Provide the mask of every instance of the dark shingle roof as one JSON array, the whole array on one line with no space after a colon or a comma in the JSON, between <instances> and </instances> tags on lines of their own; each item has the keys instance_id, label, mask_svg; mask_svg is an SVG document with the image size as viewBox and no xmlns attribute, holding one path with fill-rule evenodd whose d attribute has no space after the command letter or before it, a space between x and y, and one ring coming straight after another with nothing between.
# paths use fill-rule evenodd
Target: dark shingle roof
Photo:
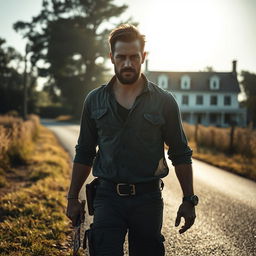
<instances>
[{"instance_id":1,"label":"dark shingle roof","mask_svg":"<svg viewBox=\"0 0 256 256\"><path fill-rule=\"evenodd\" d=\"M152 71L148 71L146 74L148 79L157 84L158 76L161 75L166 75L168 78L168 90L173 91L186 91L181 89L180 84L181 78L183 75L187 75L191 78L190 89L187 91L210 91L210 78L215 75L220 78L220 89L215 91L226 92L235 92L240 93L239 82L238 84L236 73L230 72L170 72Z\"/></svg>"}]
</instances>

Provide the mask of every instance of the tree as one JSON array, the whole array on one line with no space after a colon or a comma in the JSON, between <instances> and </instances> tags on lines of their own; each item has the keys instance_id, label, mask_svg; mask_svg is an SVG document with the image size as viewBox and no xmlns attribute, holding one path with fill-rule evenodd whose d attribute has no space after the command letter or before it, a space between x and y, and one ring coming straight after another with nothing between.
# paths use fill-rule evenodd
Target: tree
<instances>
[{"instance_id":1,"label":"tree","mask_svg":"<svg viewBox=\"0 0 256 256\"><path fill-rule=\"evenodd\" d=\"M104 72L106 72L105 61L108 52L107 37L109 31L105 25L114 17L118 17L126 10L127 6L117 6L113 4L113 0L43 0L42 9L39 15L34 16L31 23L18 21L14 25L15 31L22 31L24 37L28 39L31 46L31 63L37 70L39 76L48 77L51 82L48 83L52 92L60 92L60 97L63 104L71 106L75 115L80 115L81 105L85 95L92 89L103 83ZM40 61L44 63L47 67L40 65Z\"/></svg>"},{"instance_id":2,"label":"tree","mask_svg":"<svg viewBox=\"0 0 256 256\"><path fill-rule=\"evenodd\" d=\"M0 113L3 114L9 111L14 110L21 114L22 113L23 101L24 76L23 71L22 65L23 61L23 57L15 49L11 47L5 46L6 41L0 37L0 103ZM38 98L34 94L36 87L36 78L30 74L27 74L29 82L28 85L28 109L30 113L36 111L36 106Z\"/></svg>"},{"instance_id":3,"label":"tree","mask_svg":"<svg viewBox=\"0 0 256 256\"><path fill-rule=\"evenodd\" d=\"M204 69L205 72L214 72L214 70L212 66L206 66Z\"/></svg>"},{"instance_id":4,"label":"tree","mask_svg":"<svg viewBox=\"0 0 256 256\"><path fill-rule=\"evenodd\" d=\"M248 113L249 121L252 121L254 128L256 124L256 74L251 73L247 71L242 71L241 73L242 79L241 84L246 95L246 98L245 103L248 109Z\"/></svg>"},{"instance_id":5,"label":"tree","mask_svg":"<svg viewBox=\"0 0 256 256\"><path fill-rule=\"evenodd\" d=\"M17 71L13 66L18 67L20 62L22 59L21 55L17 52L14 48L5 46L6 41L0 37L0 103L1 101L0 108L0 113L5 113L8 111L13 110L20 111L22 106L22 98L23 78L21 74L17 72Z\"/></svg>"}]
</instances>

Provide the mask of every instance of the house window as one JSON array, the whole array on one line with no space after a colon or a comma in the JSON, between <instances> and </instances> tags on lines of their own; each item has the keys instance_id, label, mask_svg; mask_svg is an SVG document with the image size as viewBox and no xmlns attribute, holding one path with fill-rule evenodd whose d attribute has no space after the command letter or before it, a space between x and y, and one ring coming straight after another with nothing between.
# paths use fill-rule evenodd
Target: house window
<instances>
[{"instance_id":1,"label":"house window","mask_svg":"<svg viewBox=\"0 0 256 256\"><path fill-rule=\"evenodd\" d=\"M225 112L224 119L224 123L229 124L231 123L231 115L226 113Z\"/></svg>"},{"instance_id":2,"label":"house window","mask_svg":"<svg viewBox=\"0 0 256 256\"><path fill-rule=\"evenodd\" d=\"M210 105L217 105L217 96L216 95L212 95L210 98Z\"/></svg>"},{"instance_id":3,"label":"house window","mask_svg":"<svg viewBox=\"0 0 256 256\"><path fill-rule=\"evenodd\" d=\"M229 96L224 96L224 105L231 105L231 97Z\"/></svg>"},{"instance_id":4,"label":"house window","mask_svg":"<svg viewBox=\"0 0 256 256\"><path fill-rule=\"evenodd\" d=\"M195 118L196 116L196 121L199 125L200 124L202 123L203 115L202 113L197 113L199 114L196 114Z\"/></svg>"},{"instance_id":5,"label":"house window","mask_svg":"<svg viewBox=\"0 0 256 256\"><path fill-rule=\"evenodd\" d=\"M189 105L189 96L187 95L182 95L182 105Z\"/></svg>"},{"instance_id":6,"label":"house window","mask_svg":"<svg viewBox=\"0 0 256 256\"><path fill-rule=\"evenodd\" d=\"M201 95L197 95L196 98L196 104L198 105L202 105L203 103L203 96Z\"/></svg>"},{"instance_id":7,"label":"house window","mask_svg":"<svg viewBox=\"0 0 256 256\"><path fill-rule=\"evenodd\" d=\"M210 117L210 123L216 123L217 121L217 114L215 113L211 113L209 117Z\"/></svg>"},{"instance_id":8,"label":"house window","mask_svg":"<svg viewBox=\"0 0 256 256\"><path fill-rule=\"evenodd\" d=\"M210 80L210 89L213 90L219 90L220 86L220 81L218 76L215 75L211 77Z\"/></svg>"},{"instance_id":9,"label":"house window","mask_svg":"<svg viewBox=\"0 0 256 256\"><path fill-rule=\"evenodd\" d=\"M190 89L190 77L187 75L183 75L181 78L181 89L186 89L184 90Z\"/></svg>"},{"instance_id":10,"label":"house window","mask_svg":"<svg viewBox=\"0 0 256 256\"><path fill-rule=\"evenodd\" d=\"M158 86L163 89L167 89L168 87L168 77L165 75L162 75L158 76Z\"/></svg>"}]
</instances>

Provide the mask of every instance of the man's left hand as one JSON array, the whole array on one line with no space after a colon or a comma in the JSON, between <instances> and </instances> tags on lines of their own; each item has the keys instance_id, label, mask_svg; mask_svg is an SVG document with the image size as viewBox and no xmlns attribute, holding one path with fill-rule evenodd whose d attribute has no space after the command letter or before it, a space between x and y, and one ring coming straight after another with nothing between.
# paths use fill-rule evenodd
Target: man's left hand
<instances>
[{"instance_id":1,"label":"man's left hand","mask_svg":"<svg viewBox=\"0 0 256 256\"><path fill-rule=\"evenodd\" d=\"M184 233L186 231L194 224L196 216L195 211L195 206L194 206L189 202L184 201L180 206L178 210L176 219L175 224L176 227L179 226L181 219L182 216L185 220L185 223L181 228L179 231L180 234Z\"/></svg>"}]
</instances>

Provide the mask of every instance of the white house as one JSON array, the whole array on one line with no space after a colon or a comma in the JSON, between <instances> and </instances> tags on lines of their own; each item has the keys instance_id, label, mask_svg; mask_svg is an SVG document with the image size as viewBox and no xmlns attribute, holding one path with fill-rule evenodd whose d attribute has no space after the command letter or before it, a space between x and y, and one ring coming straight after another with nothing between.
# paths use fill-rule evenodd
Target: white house
<instances>
[{"instance_id":1,"label":"white house","mask_svg":"<svg viewBox=\"0 0 256 256\"><path fill-rule=\"evenodd\" d=\"M146 68L145 72L148 78L162 88L172 93L176 99L181 111L183 121L193 124L198 123L208 126L208 125L212 125L224 127L228 126L233 122L240 126L246 126L246 109L240 107L238 100L238 94L241 92L237 78L236 67L236 61L233 61L233 70L230 72L172 72L148 71L146 62Z\"/></svg>"}]
</instances>

